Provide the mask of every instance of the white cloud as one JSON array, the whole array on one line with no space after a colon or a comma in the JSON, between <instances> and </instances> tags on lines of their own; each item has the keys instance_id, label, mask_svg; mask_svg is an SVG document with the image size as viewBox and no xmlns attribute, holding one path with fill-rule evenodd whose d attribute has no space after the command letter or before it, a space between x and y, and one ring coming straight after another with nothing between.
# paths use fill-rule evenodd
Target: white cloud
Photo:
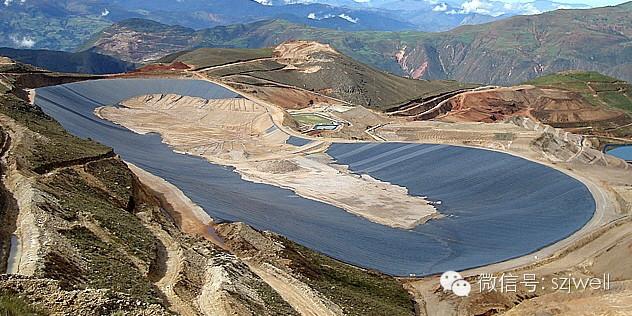
<instances>
[{"instance_id":1,"label":"white cloud","mask_svg":"<svg viewBox=\"0 0 632 316\"><path fill-rule=\"evenodd\" d=\"M558 9L571 9L574 7L570 5L559 4L555 4L555 7Z\"/></svg>"},{"instance_id":2,"label":"white cloud","mask_svg":"<svg viewBox=\"0 0 632 316\"><path fill-rule=\"evenodd\" d=\"M4 0L3 4L8 7L10 5L15 1L13 0ZM19 0L20 5L21 4L23 4L27 1L25 0Z\"/></svg>"},{"instance_id":3,"label":"white cloud","mask_svg":"<svg viewBox=\"0 0 632 316\"><path fill-rule=\"evenodd\" d=\"M356 23L359 21L357 18L353 18L350 16L343 13L341 14L340 14L337 16L348 21L355 24Z\"/></svg>"},{"instance_id":4,"label":"white cloud","mask_svg":"<svg viewBox=\"0 0 632 316\"><path fill-rule=\"evenodd\" d=\"M447 11L448 7L446 3L441 3L437 5L432 9L432 11L437 12L443 12Z\"/></svg>"},{"instance_id":5,"label":"white cloud","mask_svg":"<svg viewBox=\"0 0 632 316\"><path fill-rule=\"evenodd\" d=\"M19 38L19 37L15 35L11 35L10 38L17 47L22 48L32 48L36 43L36 41L29 37L23 37Z\"/></svg>"},{"instance_id":6,"label":"white cloud","mask_svg":"<svg viewBox=\"0 0 632 316\"><path fill-rule=\"evenodd\" d=\"M317 20L321 20L330 18L335 17L335 15L329 14L327 14L323 16L319 17L314 13L309 13L307 17L308 19Z\"/></svg>"},{"instance_id":7,"label":"white cloud","mask_svg":"<svg viewBox=\"0 0 632 316\"><path fill-rule=\"evenodd\" d=\"M477 0L468 0L461 5L461 9L460 13L466 14L470 13L474 13L491 15L494 7L491 3L485 1Z\"/></svg>"},{"instance_id":8,"label":"white cloud","mask_svg":"<svg viewBox=\"0 0 632 316\"><path fill-rule=\"evenodd\" d=\"M318 16L314 13L309 13L307 17L308 19L317 20L330 19L328 18L338 17L355 24L360 20L343 13L339 14L340 15L327 14L320 17Z\"/></svg>"},{"instance_id":9,"label":"white cloud","mask_svg":"<svg viewBox=\"0 0 632 316\"><path fill-rule=\"evenodd\" d=\"M524 14L526 10L523 10L517 7L525 6L525 9L529 9L529 12L534 12L535 7L530 3L504 3L499 1L477 0L467 0L461 4L461 8L457 11L453 10L446 12L446 14L479 14L492 16L496 17L510 12L519 11L518 14Z\"/></svg>"},{"instance_id":10,"label":"white cloud","mask_svg":"<svg viewBox=\"0 0 632 316\"><path fill-rule=\"evenodd\" d=\"M528 15L532 15L539 14L543 12L542 10L538 9L534 3L526 2L522 3L507 3L503 5L504 10L515 14Z\"/></svg>"},{"instance_id":11,"label":"white cloud","mask_svg":"<svg viewBox=\"0 0 632 316\"><path fill-rule=\"evenodd\" d=\"M542 13L542 11L537 8L531 3L526 3L521 6L521 10L523 11L523 14L530 15L534 15Z\"/></svg>"}]
</instances>

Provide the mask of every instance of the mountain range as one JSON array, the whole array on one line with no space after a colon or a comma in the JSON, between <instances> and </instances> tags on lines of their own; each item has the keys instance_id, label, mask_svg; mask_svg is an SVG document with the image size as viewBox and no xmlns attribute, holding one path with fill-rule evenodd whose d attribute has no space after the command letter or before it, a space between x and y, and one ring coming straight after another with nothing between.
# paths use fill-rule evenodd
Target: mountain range
<instances>
[{"instance_id":1,"label":"mountain range","mask_svg":"<svg viewBox=\"0 0 632 316\"><path fill-rule=\"evenodd\" d=\"M413 32L345 32L315 28L280 20L273 20L196 30L179 26L170 26L151 21L138 19L126 20L105 29L90 40L81 48L135 62L147 61L180 51L200 47L225 47L252 48L271 47L288 40L304 39L322 42L359 61L392 73L418 79L447 79L468 82L499 84L514 84L526 81L545 74L574 69L593 70L628 81L632 81L632 20L628 19L632 12L632 1L618 6L583 10L559 10L531 16L518 16L486 24L460 27L449 32L437 33Z\"/></svg>"},{"instance_id":2,"label":"mountain range","mask_svg":"<svg viewBox=\"0 0 632 316\"><path fill-rule=\"evenodd\" d=\"M562 8L584 8L584 5L567 5L541 0L532 3L507 5L501 2L474 0L456 1L452 0L444 2L431 0L377 0L356 2L351 0L279 0L159 0L155 1L139 0L122 1L96 0L78 1L29 0L25 1L5 1L0 12L0 46L19 48L32 48L58 50L74 50L77 45L111 24L132 18L150 19L166 24L176 24L195 29L273 19L281 19L308 26L347 31L400 31L407 30L430 31L446 31L462 25L485 23L519 14L532 14Z\"/></svg>"}]
</instances>

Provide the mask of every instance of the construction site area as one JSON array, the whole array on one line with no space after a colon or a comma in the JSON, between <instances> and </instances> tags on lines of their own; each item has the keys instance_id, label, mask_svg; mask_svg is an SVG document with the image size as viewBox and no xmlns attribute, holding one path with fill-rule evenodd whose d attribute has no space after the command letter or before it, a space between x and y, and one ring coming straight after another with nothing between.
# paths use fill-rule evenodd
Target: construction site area
<instances>
[{"instance_id":1,"label":"construction site area","mask_svg":"<svg viewBox=\"0 0 632 316\"><path fill-rule=\"evenodd\" d=\"M563 87L569 79L576 89L582 76L590 76L590 89L603 78L574 73L513 87L479 86L446 81L415 81L388 75L357 64L326 45L295 40L271 50L242 51L230 60L214 58L213 49L186 52L138 72L29 90L31 101L75 136L81 137L99 160L81 158L31 166L45 186L35 191L17 171L10 174L8 185L21 209L34 209L17 215L15 233L9 233L7 271L34 275L50 262L42 263L41 251L68 242L37 226L37 210L57 207L61 202L38 203L31 195L45 201L65 201L56 185L71 177L81 177L94 192L113 191L107 202L120 204L122 209L141 207L130 201L146 200L165 208L175 224L146 210L139 211L143 236L159 240L160 277L153 276L152 283L180 313L195 316L197 309L225 316L248 304L312 315L372 314L361 304L345 296L353 287L336 283L318 283L319 277L347 278L372 286L369 295L406 292L392 302L414 301L414 311L404 308L392 314L445 315L519 315L533 313L601 314L632 303L632 270L627 262L632 248L632 166L623 159L603 152L610 146L629 143L631 115L621 108L597 105L611 90L570 90ZM531 291L522 285L510 293L473 290L466 299L442 290L438 275L449 270L459 271L473 286L481 275L534 274L547 283L562 275L591 278L609 274L609 291L585 289L564 293L545 287ZM117 232L118 227L100 228L106 215L77 215L62 213L45 224L64 222L63 238L81 243L89 232L106 241L128 238L140 246L145 242ZM156 268L148 254L154 250L139 247L123 250L139 270L148 275ZM132 175L107 174L120 157ZM32 134L0 115L12 129L13 137ZM211 244L181 236L179 231L201 237ZM202 254L213 256L205 262Z\"/></svg>"}]
</instances>

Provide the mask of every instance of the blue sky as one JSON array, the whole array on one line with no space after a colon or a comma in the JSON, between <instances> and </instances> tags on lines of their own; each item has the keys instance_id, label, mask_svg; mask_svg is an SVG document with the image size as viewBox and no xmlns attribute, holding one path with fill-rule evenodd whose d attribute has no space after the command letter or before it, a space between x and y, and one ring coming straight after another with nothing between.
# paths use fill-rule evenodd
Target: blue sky
<instances>
[{"instance_id":1,"label":"blue sky","mask_svg":"<svg viewBox=\"0 0 632 316\"><path fill-rule=\"evenodd\" d=\"M495 16L500 16L504 14L517 15L529 15L542 13L544 11L564 8L568 9L574 6L564 6L564 3L576 5L586 5L590 7L594 7L621 4L627 0L547 0L554 3L558 3L561 5L549 5L546 1L535 4L536 0L460 0L455 3L460 3L460 7L454 8L450 10L446 5L439 5L432 10L435 11L442 11L448 14L467 14L474 13ZM446 1L444 0L424 0L429 2L436 1ZM576 8L582 6L575 6Z\"/></svg>"},{"instance_id":2,"label":"blue sky","mask_svg":"<svg viewBox=\"0 0 632 316\"><path fill-rule=\"evenodd\" d=\"M577 1L571 0L553 0L554 2L567 3L585 4L593 6L600 6L615 5L623 3L629 1L623 0L575 0ZM502 0L500 1L512 3L523 2L527 2L529 1L519 0Z\"/></svg>"}]
</instances>

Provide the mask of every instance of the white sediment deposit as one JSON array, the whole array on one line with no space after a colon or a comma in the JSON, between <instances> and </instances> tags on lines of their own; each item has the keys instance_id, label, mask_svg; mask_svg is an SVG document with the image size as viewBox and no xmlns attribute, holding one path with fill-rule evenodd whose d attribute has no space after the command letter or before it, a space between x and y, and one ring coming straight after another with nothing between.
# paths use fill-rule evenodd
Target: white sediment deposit
<instances>
[{"instance_id":1,"label":"white sediment deposit","mask_svg":"<svg viewBox=\"0 0 632 316\"><path fill-rule=\"evenodd\" d=\"M291 189L299 195L303 197L331 204L344 209L349 212L374 222L392 227L410 229L440 215L431 204L422 198L409 195L406 188L377 180L367 175L357 175L347 171L345 167L321 161L330 157L324 154L308 156L300 156L285 160L285 164L293 164L294 168L281 167L280 170L291 170L286 172L277 172L260 168L260 163L242 163L236 165L238 171L245 180L270 184Z\"/></svg>"}]
</instances>

